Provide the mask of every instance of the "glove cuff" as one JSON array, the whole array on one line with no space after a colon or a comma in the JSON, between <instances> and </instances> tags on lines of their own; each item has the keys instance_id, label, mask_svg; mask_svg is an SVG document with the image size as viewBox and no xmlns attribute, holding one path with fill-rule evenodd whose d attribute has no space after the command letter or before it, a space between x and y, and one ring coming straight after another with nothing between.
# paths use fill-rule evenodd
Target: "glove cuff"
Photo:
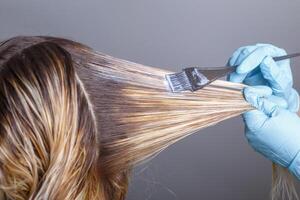
<instances>
[{"instance_id":1,"label":"glove cuff","mask_svg":"<svg viewBox=\"0 0 300 200\"><path fill-rule=\"evenodd\" d=\"M300 180L300 151L298 151L298 152L294 158L291 163L288 167L289 171L295 176L296 176L297 179Z\"/></svg>"}]
</instances>

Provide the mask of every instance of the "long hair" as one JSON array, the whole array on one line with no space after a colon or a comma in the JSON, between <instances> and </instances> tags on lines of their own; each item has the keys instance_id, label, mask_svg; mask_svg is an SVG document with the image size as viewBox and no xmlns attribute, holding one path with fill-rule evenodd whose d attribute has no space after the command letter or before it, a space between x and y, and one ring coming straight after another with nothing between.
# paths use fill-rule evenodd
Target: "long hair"
<instances>
[{"instance_id":1,"label":"long hair","mask_svg":"<svg viewBox=\"0 0 300 200\"><path fill-rule=\"evenodd\" d=\"M217 81L197 92L171 93L164 76L172 72L119 59L98 52L85 45L67 39L42 36L18 36L2 42L0 46L0 168L0 186L6 199L85 199L122 200L126 197L131 169L137 164L152 158L171 144L199 130L252 109L244 99L241 92L243 85L224 81Z\"/></svg>"}]
</instances>

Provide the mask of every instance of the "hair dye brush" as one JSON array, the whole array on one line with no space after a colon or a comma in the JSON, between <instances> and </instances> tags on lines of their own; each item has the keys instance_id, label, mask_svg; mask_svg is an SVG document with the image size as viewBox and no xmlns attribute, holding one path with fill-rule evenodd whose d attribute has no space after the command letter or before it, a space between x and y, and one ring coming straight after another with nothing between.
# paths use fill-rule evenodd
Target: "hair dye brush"
<instances>
[{"instance_id":1,"label":"hair dye brush","mask_svg":"<svg viewBox=\"0 0 300 200\"><path fill-rule=\"evenodd\" d=\"M235 71L236 66L226 66L224 67L213 67L209 68L201 67L192 67L183 69L182 72L180 72L172 74L168 74L165 76L172 91L173 92L179 92L188 90L193 92L198 90L204 87L217 79L222 77L230 73ZM274 61L279 61L300 56L300 53L296 53L287 55L284 56L274 57Z\"/></svg>"}]
</instances>

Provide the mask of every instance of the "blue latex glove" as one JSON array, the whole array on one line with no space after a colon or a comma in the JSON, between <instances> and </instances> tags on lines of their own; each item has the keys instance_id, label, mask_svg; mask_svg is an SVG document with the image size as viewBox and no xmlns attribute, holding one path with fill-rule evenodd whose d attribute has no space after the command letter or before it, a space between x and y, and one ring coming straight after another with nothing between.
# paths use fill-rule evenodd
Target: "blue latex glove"
<instances>
[{"instance_id":1,"label":"blue latex glove","mask_svg":"<svg viewBox=\"0 0 300 200\"><path fill-rule=\"evenodd\" d=\"M246 100L258 110L249 111L243 114L243 118L246 125L245 130L246 137L250 145L258 152L262 154L267 158L275 163L288 168L300 181L300 119L297 114L286 109L288 105L284 98L272 95L272 89L265 86L255 86L251 87L244 88L244 95Z\"/></svg>"},{"instance_id":2,"label":"blue latex glove","mask_svg":"<svg viewBox=\"0 0 300 200\"><path fill-rule=\"evenodd\" d=\"M293 84L293 80L289 60L284 60L276 62L271 58L274 57L286 55L286 51L284 50L269 44L257 44L255 45L242 47L236 50L231 57L227 63L231 66L238 66L235 72L230 74L227 79L233 82L241 82L251 86L258 85L266 85L271 87L273 91L274 95L279 96L285 98L288 103L288 109L293 112L296 112L299 108L299 97L297 92L292 88Z\"/></svg>"}]
</instances>

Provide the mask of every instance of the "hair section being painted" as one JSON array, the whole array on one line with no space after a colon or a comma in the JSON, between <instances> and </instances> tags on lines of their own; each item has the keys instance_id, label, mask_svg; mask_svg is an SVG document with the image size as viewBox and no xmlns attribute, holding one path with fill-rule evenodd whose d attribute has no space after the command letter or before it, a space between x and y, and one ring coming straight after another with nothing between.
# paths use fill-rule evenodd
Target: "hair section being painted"
<instances>
[{"instance_id":1,"label":"hair section being painted","mask_svg":"<svg viewBox=\"0 0 300 200\"><path fill-rule=\"evenodd\" d=\"M216 81L197 92L171 93L165 80L165 75L172 72L131 62L105 55L77 42L60 38L40 36L26 37L19 36L3 42L0 47L0 100L2 104L0 111L0 168L1 172L0 183L7 199L84 199L123 200L126 196L130 172L136 164L151 158L175 142L204 128L252 109L244 99L240 91L244 86L240 84L223 81ZM282 181L276 182L278 176L274 176L274 187L280 188Z\"/></svg>"}]
</instances>

